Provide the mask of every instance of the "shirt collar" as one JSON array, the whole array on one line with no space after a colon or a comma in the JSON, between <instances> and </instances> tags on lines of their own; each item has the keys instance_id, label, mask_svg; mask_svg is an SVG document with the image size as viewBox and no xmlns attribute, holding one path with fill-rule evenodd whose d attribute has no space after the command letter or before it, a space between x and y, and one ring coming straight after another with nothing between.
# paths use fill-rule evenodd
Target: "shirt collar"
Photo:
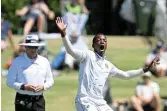
<instances>
[{"instance_id":1,"label":"shirt collar","mask_svg":"<svg viewBox=\"0 0 167 111\"><path fill-rule=\"evenodd\" d=\"M31 64L32 62L28 56L26 52L25 51L24 56ZM32 63L39 63L37 62L38 60L38 56L40 55L37 55L37 57L35 61Z\"/></svg>"},{"instance_id":2,"label":"shirt collar","mask_svg":"<svg viewBox=\"0 0 167 111\"><path fill-rule=\"evenodd\" d=\"M97 53L95 52L96 55L98 59L104 60L105 58L105 56L101 56Z\"/></svg>"}]
</instances>

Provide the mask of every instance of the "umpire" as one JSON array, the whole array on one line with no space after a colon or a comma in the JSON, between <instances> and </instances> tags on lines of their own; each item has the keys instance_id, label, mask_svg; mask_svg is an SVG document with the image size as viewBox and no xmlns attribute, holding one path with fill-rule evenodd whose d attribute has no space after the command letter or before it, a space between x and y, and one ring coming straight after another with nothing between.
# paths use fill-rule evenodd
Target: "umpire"
<instances>
[{"instance_id":1,"label":"umpire","mask_svg":"<svg viewBox=\"0 0 167 111\"><path fill-rule=\"evenodd\" d=\"M52 75L49 61L44 57L41 56L37 54L38 47L44 45L39 43L39 37L36 35L27 35L25 38L25 42L18 45L21 45L25 46L26 51L24 54L24 55L19 56L14 59L8 73L7 80L6 82L8 86L16 90L15 107L15 111L45 111L45 100L43 96L43 91L48 90L54 83L53 77Z\"/></svg>"}]
</instances>

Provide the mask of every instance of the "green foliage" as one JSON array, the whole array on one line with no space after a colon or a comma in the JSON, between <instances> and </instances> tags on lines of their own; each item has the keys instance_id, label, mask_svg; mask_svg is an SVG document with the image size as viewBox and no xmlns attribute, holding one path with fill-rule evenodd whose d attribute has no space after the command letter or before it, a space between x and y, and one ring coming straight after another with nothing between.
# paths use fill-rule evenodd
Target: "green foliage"
<instances>
[{"instance_id":1,"label":"green foliage","mask_svg":"<svg viewBox=\"0 0 167 111\"><path fill-rule=\"evenodd\" d=\"M17 16L16 16L15 12L17 11L15 10L21 9L25 4L30 2L30 0L2 0L1 3L2 3L1 8L3 12L4 9L6 13L3 16L3 17L11 22L11 26L14 33L16 33L20 30L19 29L23 27L22 23L21 25L22 20L21 17ZM50 9L51 9L56 13L60 12L59 0L48 0L48 5Z\"/></svg>"},{"instance_id":2,"label":"green foliage","mask_svg":"<svg viewBox=\"0 0 167 111\"><path fill-rule=\"evenodd\" d=\"M55 12L56 13L60 13L60 5L59 0L48 0L48 4L49 8Z\"/></svg>"},{"instance_id":3,"label":"green foliage","mask_svg":"<svg viewBox=\"0 0 167 111\"><path fill-rule=\"evenodd\" d=\"M29 0L3 0L1 1L2 5L2 11L5 11L5 13L3 17L11 22L11 26L13 30L14 31L18 30L17 29L20 25L19 17L15 15L15 13L16 9L20 9L23 5L24 7L24 3Z\"/></svg>"}]
</instances>

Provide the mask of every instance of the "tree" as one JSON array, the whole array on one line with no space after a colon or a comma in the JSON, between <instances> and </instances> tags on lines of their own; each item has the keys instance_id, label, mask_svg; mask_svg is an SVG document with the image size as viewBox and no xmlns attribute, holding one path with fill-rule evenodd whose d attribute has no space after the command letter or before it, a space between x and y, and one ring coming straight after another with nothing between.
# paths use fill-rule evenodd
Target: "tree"
<instances>
[{"instance_id":1,"label":"tree","mask_svg":"<svg viewBox=\"0 0 167 111\"><path fill-rule=\"evenodd\" d=\"M25 4L30 2L30 0L2 0L1 3L2 3L1 8L2 11L5 12L3 15L4 18L10 21L12 30L15 34L18 33L19 29L22 28L23 28L22 23L22 19L18 16L15 15L16 10L22 8ZM59 0L45 0L48 4L49 8L53 10L56 13L60 12Z\"/></svg>"}]
</instances>

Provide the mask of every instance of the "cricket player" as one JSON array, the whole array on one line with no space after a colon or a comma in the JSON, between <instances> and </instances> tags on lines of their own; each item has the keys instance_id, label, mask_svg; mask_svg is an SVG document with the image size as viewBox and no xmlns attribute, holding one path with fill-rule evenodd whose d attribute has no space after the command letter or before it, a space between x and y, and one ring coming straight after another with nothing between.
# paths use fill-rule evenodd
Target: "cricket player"
<instances>
[{"instance_id":1,"label":"cricket player","mask_svg":"<svg viewBox=\"0 0 167 111\"><path fill-rule=\"evenodd\" d=\"M151 69L150 68L155 66L158 61L158 57L155 58L148 67L135 70L125 71L127 72L118 69L110 62L105 59L105 53L107 46L107 37L102 34L97 34L93 39L92 47L94 48L94 51L73 49L73 48L66 34L66 31L67 25L63 23L63 22L62 18L58 17L56 20L56 24L60 31L62 38L62 40L66 49L67 53L69 53L71 56L80 61L79 82L78 90L77 95L75 100L76 106L77 111L113 111L107 104L105 100L103 98L103 88L108 77L111 76L126 79L132 78L142 74L146 72Z\"/></svg>"}]
</instances>

